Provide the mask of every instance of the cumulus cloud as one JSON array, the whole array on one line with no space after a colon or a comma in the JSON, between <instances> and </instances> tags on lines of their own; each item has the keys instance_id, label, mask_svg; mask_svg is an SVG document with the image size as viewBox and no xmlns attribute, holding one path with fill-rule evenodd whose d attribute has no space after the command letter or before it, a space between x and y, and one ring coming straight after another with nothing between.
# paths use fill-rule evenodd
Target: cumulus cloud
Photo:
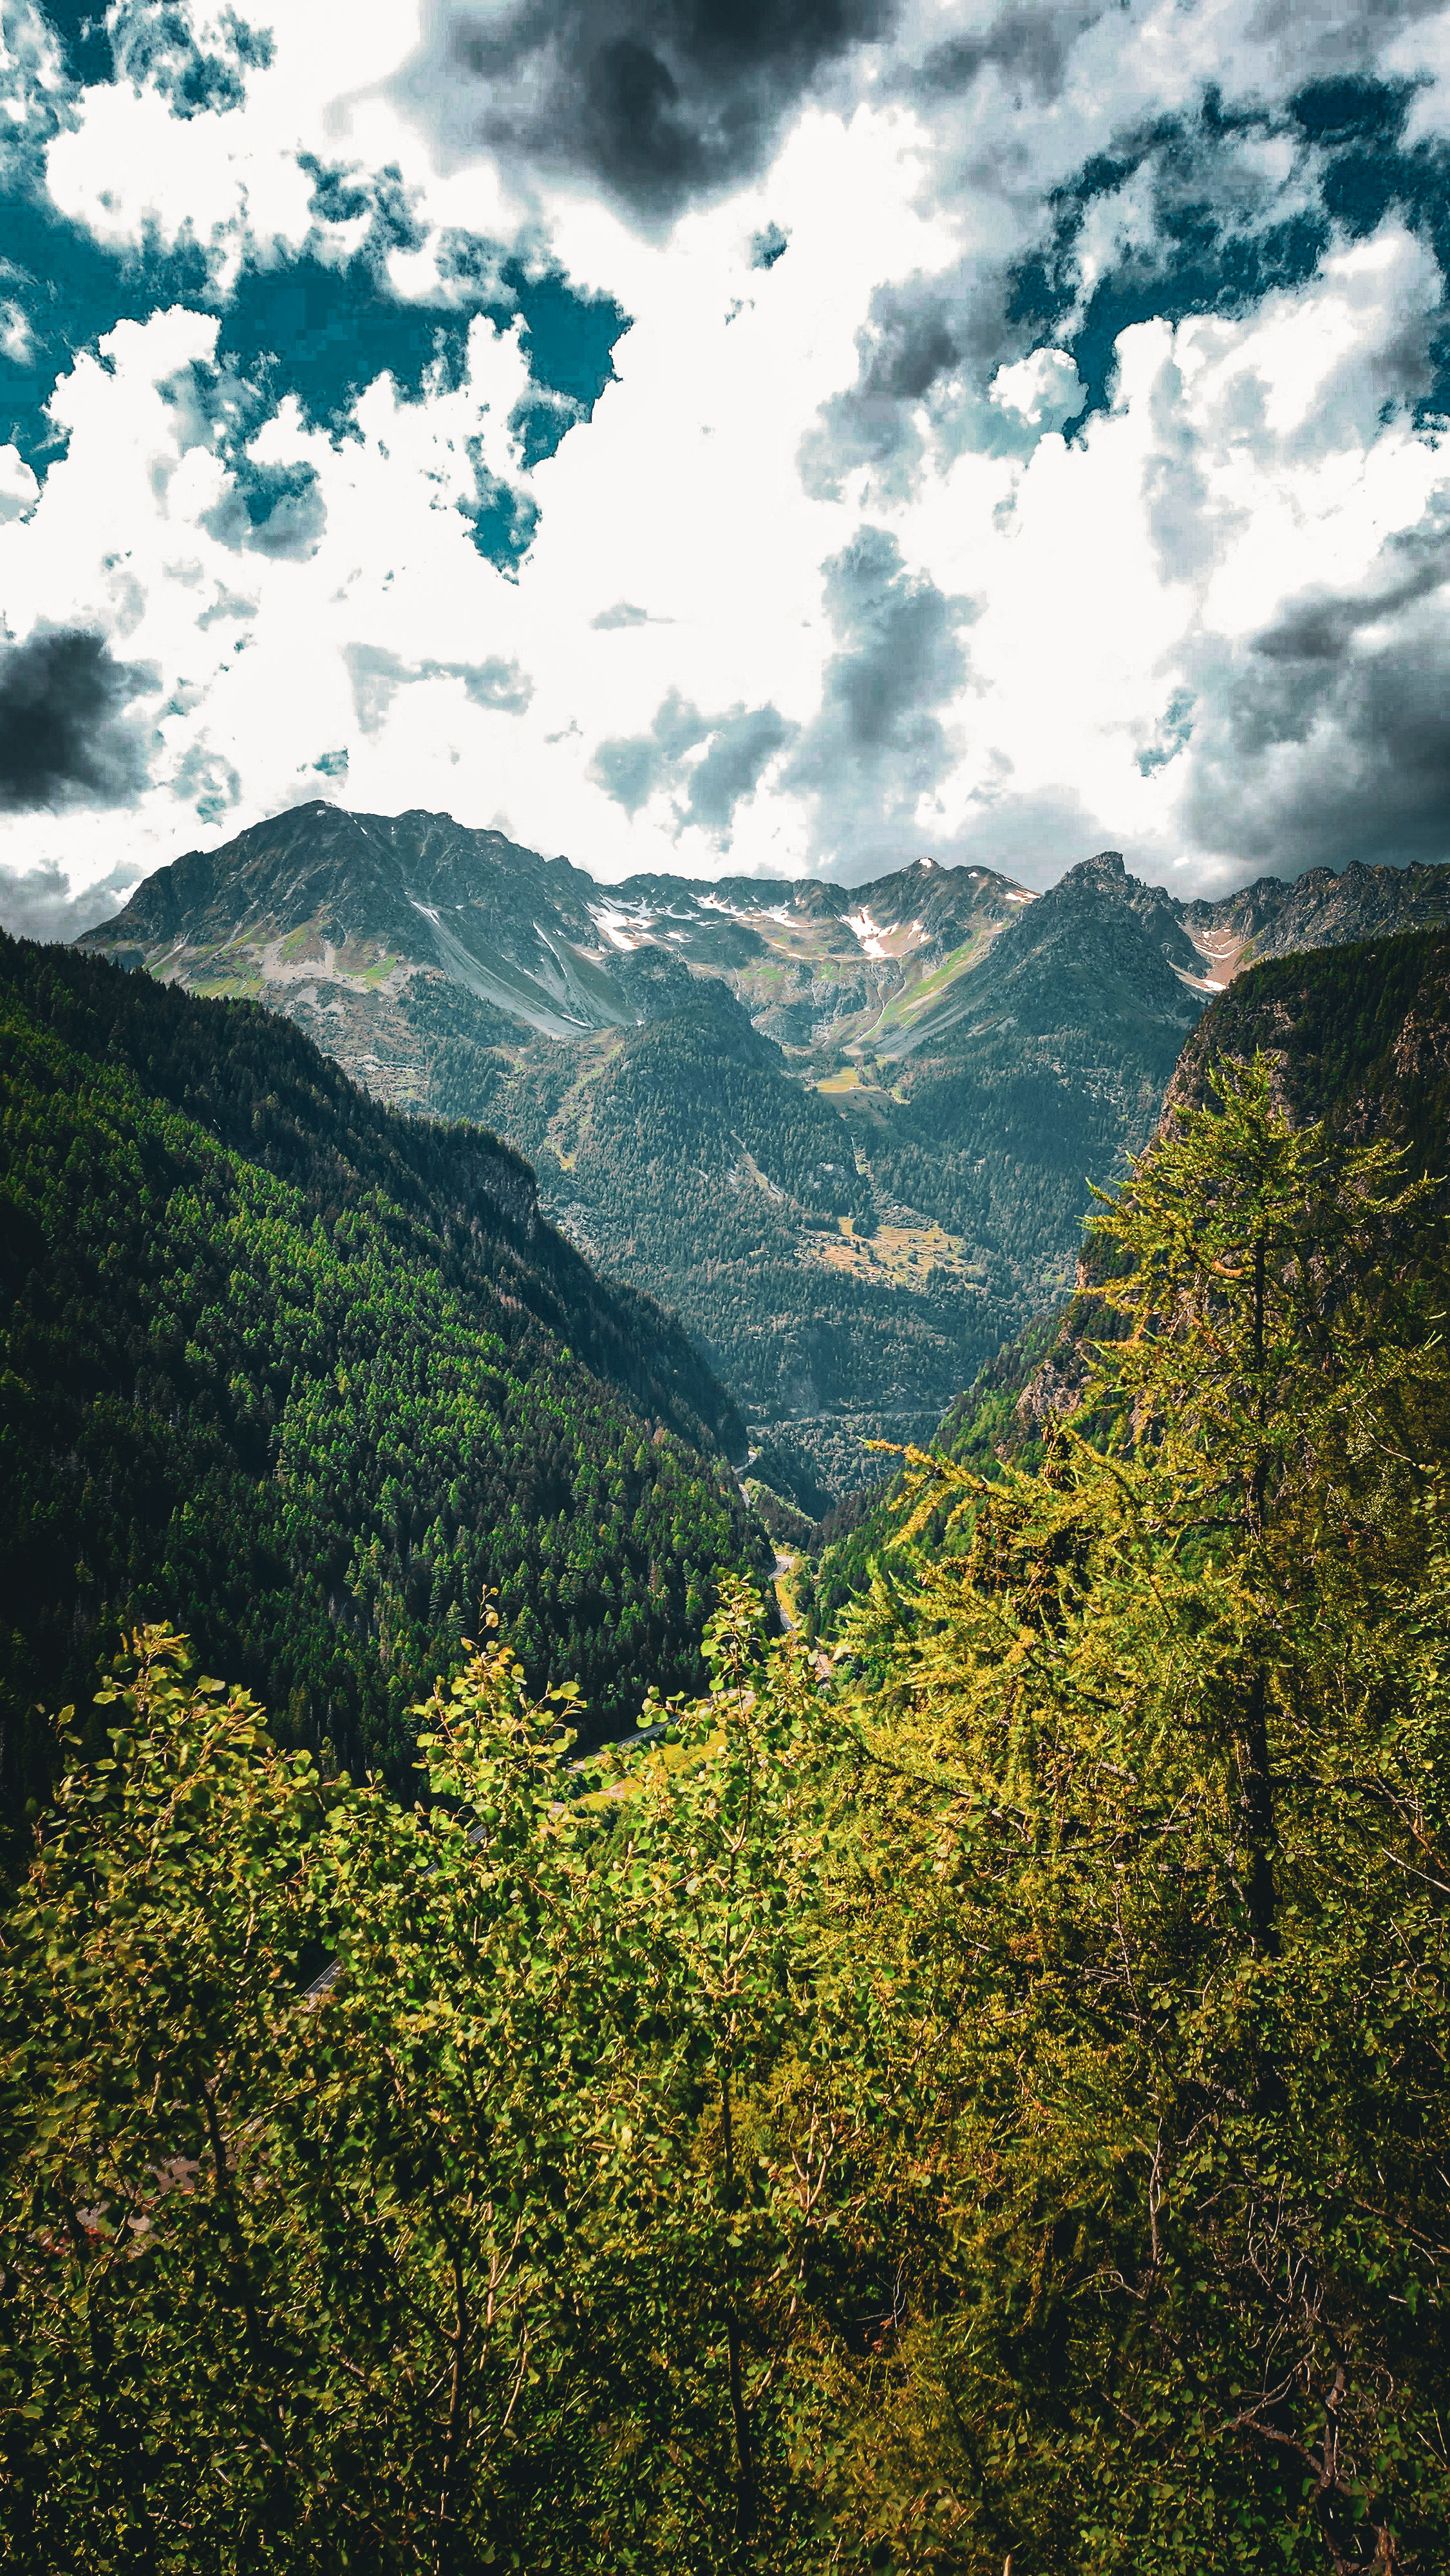
<instances>
[{"instance_id":1,"label":"cumulus cloud","mask_svg":"<svg viewBox=\"0 0 1450 2576\"><path fill-rule=\"evenodd\" d=\"M147 783L147 736L126 714L132 700L157 686L157 675L141 666L116 663L103 634L75 629L42 626L21 642L0 646L0 808L12 811L87 803L118 806L135 798Z\"/></svg>"},{"instance_id":2,"label":"cumulus cloud","mask_svg":"<svg viewBox=\"0 0 1450 2576\"><path fill-rule=\"evenodd\" d=\"M820 869L849 881L919 851L994 860L1035 881L1104 844L1183 887L1373 846L1428 852L1442 793L1435 696L1444 676L1440 425L1450 414L1449 10L1166 0L795 0L773 13L653 0L432 0L421 50L404 0L374 0L349 20L348 101L316 13L269 11L277 62L198 115L174 112L186 65L116 79L106 29L71 27L69 79L32 11L5 61L0 369L0 592L17 633L59 620L164 673L147 786L123 807L66 803L63 850L41 805L9 811L11 865L104 872L122 847L157 865L202 828L219 838L321 784L374 811L437 803L614 875L669 865ZM195 0L188 41L222 58L220 0Z\"/></svg>"},{"instance_id":3,"label":"cumulus cloud","mask_svg":"<svg viewBox=\"0 0 1450 2576\"><path fill-rule=\"evenodd\" d=\"M16 870L0 861L0 924L14 936L46 942L71 941L120 910L138 880L139 872L134 866L118 866L77 893L59 864L52 859L28 870Z\"/></svg>"},{"instance_id":4,"label":"cumulus cloud","mask_svg":"<svg viewBox=\"0 0 1450 2576\"><path fill-rule=\"evenodd\" d=\"M525 712L533 699L534 683L515 661L493 656L476 663L425 658L411 663L382 646L362 642L350 644L345 651L357 719L365 735L379 732L399 691L418 683L447 678L460 682L469 703L482 709L518 715Z\"/></svg>"},{"instance_id":5,"label":"cumulus cloud","mask_svg":"<svg viewBox=\"0 0 1450 2576\"><path fill-rule=\"evenodd\" d=\"M404 94L456 151L481 148L535 170L587 176L645 222L670 220L689 204L734 186L763 168L782 124L823 75L859 47L887 37L896 21L895 0L739 0L727 8L700 0L522 0L488 13L452 0L434 0L423 48L403 83Z\"/></svg>"},{"instance_id":6,"label":"cumulus cloud","mask_svg":"<svg viewBox=\"0 0 1450 2576\"><path fill-rule=\"evenodd\" d=\"M1395 533L1362 582L1341 593L1318 586L1284 603L1272 623L1238 649L1217 674L1212 716L1196 748L1185 816L1200 843L1234 849L1287 873L1312 864L1342 865L1355 858L1396 863L1450 857L1450 614L1441 595L1450 577L1450 493L1440 491L1419 526Z\"/></svg>"},{"instance_id":7,"label":"cumulus cloud","mask_svg":"<svg viewBox=\"0 0 1450 2576\"><path fill-rule=\"evenodd\" d=\"M44 17L58 42L64 67L75 81L90 84L126 80L138 95L148 90L166 102L172 115L186 122L202 114L231 112L245 105L247 72L268 69L273 57L273 38L267 30L255 28L228 6L209 17L199 15L183 0L115 0L108 9L102 0L44 0Z\"/></svg>"},{"instance_id":8,"label":"cumulus cloud","mask_svg":"<svg viewBox=\"0 0 1450 2576\"><path fill-rule=\"evenodd\" d=\"M910 569L893 532L867 524L823 569L827 611L839 648L824 667L821 709L795 749L784 783L816 800L818 844L849 852L912 823L951 765L954 748L938 710L951 704L967 681L968 663L960 632L979 613L974 599L945 594L925 571Z\"/></svg>"},{"instance_id":9,"label":"cumulus cloud","mask_svg":"<svg viewBox=\"0 0 1450 2576\"><path fill-rule=\"evenodd\" d=\"M603 740L596 749L591 770L597 784L631 816L663 788L674 792L673 822L676 835L693 825L701 828L722 843L727 842L738 807L754 795L767 768L792 740L796 730L771 703L747 709L742 702L723 714L709 716L671 690L657 710L649 733Z\"/></svg>"},{"instance_id":10,"label":"cumulus cloud","mask_svg":"<svg viewBox=\"0 0 1450 2576\"><path fill-rule=\"evenodd\" d=\"M274 51L271 33L254 28L227 7L213 20L197 21L183 0L123 0L104 15L116 74L130 81L138 92L148 87L166 100L173 115L187 120L203 114L232 112L245 104L247 71L268 69ZM65 12L66 17L79 17L82 43L103 13L98 9L89 14Z\"/></svg>"},{"instance_id":11,"label":"cumulus cloud","mask_svg":"<svg viewBox=\"0 0 1450 2576\"><path fill-rule=\"evenodd\" d=\"M1012 251L878 284L857 337L856 381L829 397L802 445L802 469L811 491L833 497L860 467L882 499L909 499L927 468L943 469L963 453L1025 457L1049 430L1077 430L1115 402L1122 333L1148 320L1247 316L1276 293L1308 287L1344 239L1367 239L1391 213L1424 239L1449 272L1450 159L1443 148L1408 150L1405 138L1415 85L1361 71L1309 79L1281 99L1227 102L1211 80L1174 109L1132 117L1043 191L1036 224ZM1104 15L1032 10L1011 13L985 34L949 38L911 78L923 101L972 81L1020 44L1055 94L1070 50ZM1376 407L1409 405L1420 418L1450 410L1450 355L1422 311L1379 354Z\"/></svg>"}]
</instances>

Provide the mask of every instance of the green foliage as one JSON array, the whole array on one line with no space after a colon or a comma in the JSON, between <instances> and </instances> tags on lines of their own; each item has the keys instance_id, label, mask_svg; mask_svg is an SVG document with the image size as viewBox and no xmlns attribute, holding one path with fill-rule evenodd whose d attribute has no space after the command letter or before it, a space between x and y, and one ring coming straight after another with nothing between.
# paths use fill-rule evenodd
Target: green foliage
<instances>
[{"instance_id":1,"label":"green foliage","mask_svg":"<svg viewBox=\"0 0 1450 2576\"><path fill-rule=\"evenodd\" d=\"M790 1647L761 1667L758 1606L736 1588L712 1629L715 1702L672 1728L710 1757L671 1777L647 1764L609 1835L570 1803L558 1708L532 1705L510 1653L491 1644L420 1712L431 1801L414 1812L272 1749L249 1700L191 1676L180 1640L146 1630L116 1682L110 1756L70 1774L5 1942L3 2087L5 2512L15 2567L91 2571L349 2567L700 2570L813 2564L817 2509L796 2454L803 2362L868 2204L869 2068L880 2000L834 1971L807 1897L831 1820L812 1681ZM338 1972L319 1999L299 1992L307 1967L333 1950Z\"/></svg>"},{"instance_id":2,"label":"green foliage","mask_svg":"<svg viewBox=\"0 0 1450 2576\"><path fill-rule=\"evenodd\" d=\"M1289 1126L1264 1063L1218 1069L1206 1107L1186 1106L1098 1220L1104 1331L1083 1406L1033 1467L908 1456L894 1551L853 1613L833 1686L794 1640L763 1650L758 1604L729 1581L709 1634L710 1699L650 1703L662 1742L574 1770L568 1693L540 1705L499 1633L419 1713L426 1793L413 1808L273 1747L247 1697L192 1678L179 1640L152 1629L117 1673L108 1759L73 1758L0 1952L0 2362L7 2534L21 2570L371 2570L943 2571L943 2576L1437 2576L1450 2554L1446 2174L1450 2167L1450 1657L1444 1630L1449 1409L1431 1195L1390 1148Z\"/></svg>"},{"instance_id":3,"label":"green foliage","mask_svg":"<svg viewBox=\"0 0 1450 2576\"><path fill-rule=\"evenodd\" d=\"M1037 1318L982 1366L972 1383L947 1410L931 1444L932 1449L993 1479L1007 1453L1026 1466L1040 1463L1041 1443L1024 1438L1017 1410L1020 1399L1058 1335L1062 1319L1055 1315ZM835 1510L822 1525L818 1609L822 1634L834 1634L853 1601L869 1592L873 1577L897 1550L902 1524L902 1481L899 1473ZM931 1534L934 1544L949 1543L946 1511L937 1514Z\"/></svg>"},{"instance_id":4,"label":"green foliage","mask_svg":"<svg viewBox=\"0 0 1450 2576\"><path fill-rule=\"evenodd\" d=\"M48 1792L52 1749L35 1704L88 1701L97 1659L124 1623L166 1613L182 1621L206 1658L268 1699L279 1734L405 1782L412 1756L408 1706L457 1655L485 1587L496 1591L533 1686L577 1679L598 1732L629 1723L649 1678L669 1690L702 1680L700 1641L719 1567L751 1560L739 1492L687 1396L714 1386L668 1318L600 1284L536 1217L528 1168L487 1137L400 1120L362 1097L293 1030L243 1006L203 1004L90 961L4 943L0 956L0 1069L5 1114L0 1331L0 1687L7 1809Z\"/></svg>"},{"instance_id":5,"label":"green foliage","mask_svg":"<svg viewBox=\"0 0 1450 2576\"><path fill-rule=\"evenodd\" d=\"M1438 2566L1450 2537L1450 2489L1440 2411L1450 2354L1443 2302L1450 1758L1444 1639L1446 1375L1411 1273L1418 1202L1386 1148L1336 1149L1324 1130L1289 1131L1262 1066L1217 1075L1213 1109L1183 1113L1099 1224L1132 1267L1105 1290L1131 1329L1103 1345L1091 1403L1118 1423L1105 1451L1069 1430L1038 1476L1010 1468L995 1484L923 1455L910 1486L917 1527L949 1501L965 1544L878 1588L846 1633L879 1687L862 1707L878 1762L881 1848L935 1853L941 1904L919 1927L952 2016L938 2130L945 2175L935 2248L924 2248L912 2322L856 2436L863 2491L899 2495L899 2527L928 2535L943 2564L1145 2571Z\"/></svg>"}]
</instances>

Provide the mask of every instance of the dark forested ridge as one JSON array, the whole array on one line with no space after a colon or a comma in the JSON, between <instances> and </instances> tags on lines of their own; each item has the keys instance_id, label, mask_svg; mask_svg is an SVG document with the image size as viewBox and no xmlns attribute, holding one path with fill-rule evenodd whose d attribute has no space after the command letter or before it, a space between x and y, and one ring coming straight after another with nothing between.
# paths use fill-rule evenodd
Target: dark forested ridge
<instances>
[{"instance_id":1,"label":"dark forested ridge","mask_svg":"<svg viewBox=\"0 0 1450 2576\"><path fill-rule=\"evenodd\" d=\"M1249 968L1211 1007L1185 1046L1167 1096L1166 1109L1203 1099L1207 1068L1222 1057L1245 1057L1260 1049L1272 1058L1286 1103L1299 1122L1322 1117L1357 1138L1384 1137L1409 1148L1423 1168L1444 1173L1450 1158L1450 927L1346 944L1285 956Z\"/></svg>"},{"instance_id":2,"label":"dark forested ridge","mask_svg":"<svg viewBox=\"0 0 1450 2576\"><path fill-rule=\"evenodd\" d=\"M1272 1064L1278 1095L1297 1126L1323 1119L1331 1135L1357 1143L1378 1139L1405 1149L1409 1170L1439 1184L1439 1205L1450 1209L1450 929L1431 929L1281 955L1245 970L1204 1012L1181 1049L1157 1124L1161 1132L1179 1108L1205 1104L1213 1066L1262 1054ZM1103 1250L1089 1245L1071 1296L1006 1342L946 1411L930 1446L948 1458L991 1476L1002 1459L1037 1464L1053 1425L1077 1407L1091 1366L1090 1340L1117 1329L1093 1283ZM892 1541L900 1479L889 1477L869 1511L838 1535L827 1531L818 1589L821 1623L828 1628L868 1585L872 1566ZM1323 907L1339 882L1320 870L1309 892ZM1361 873L1380 881L1386 870Z\"/></svg>"},{"instance_id":3,"label":"dark forested ridge","mask_svg":"<svg viewBox=\"0 0 1450 2576\"><path fill-rule=\"evenodd\" d=\"M407 1707L475 1626L483 1587L497 1591L516 1648L538 1683L578 1679L595 1733L631 1722L647 1685L691 1682L718 1567L751 1561L753 1539L725 1450L744 1455L740 1418L676 1323L638 1293L604 1286L539 1213L529 1167L486 1133L398 1116L362 1093L288 1023L252 1006L203 1002L92 958L0 941L0 1042L6 1136L0 1247L0 1416L4 1517L0 1663L7 1803L43 1791L54 1745L32 1718L37 1700L88 1702L97 1657L124 1620L162 1611L185 1618L208 1662L264 1690L287 1737L404 1777L411 1743Z\"/></svg>"}]
</instances>

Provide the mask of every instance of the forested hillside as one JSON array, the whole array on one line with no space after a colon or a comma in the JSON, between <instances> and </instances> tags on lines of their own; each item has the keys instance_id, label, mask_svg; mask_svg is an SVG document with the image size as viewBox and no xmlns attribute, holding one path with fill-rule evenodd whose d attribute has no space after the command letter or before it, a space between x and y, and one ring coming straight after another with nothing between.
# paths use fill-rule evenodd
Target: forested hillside
<instances>
[{"instance_id":1,"label":"forested hillside","mask_svg":"<svg viewBox=\"0 0 1450 2576\"><path fill-rule=\"evenodd\" d=\"M1161 1124L1181 1106L1204 1104L1215 1064L1265 1054L1283 1105L1297 1124L1323 1118L1336 1138L1385 1140L1405 1149L1411 1170L1437 1183L1438 1203L1450 1207L1450 930L1428 930L1281 956L1245 970L1207 1009L1184 1044L1166 1094ZM1073 1295L1006 1342L947 1410L930 1445L945 1456L991 1476L1003 1457L1036 1464L1051 1430L1080 1400L1091 1366L1090 1339L1117 1327L1093 1284L1103 1251L1089 1243ZM872 1566L892 1540L899 1478L886 1476L869 1512L827 1543L819 1577L819 1617L827 1629L868 1585ZM1320 871L1309 892L1326 904L1336 882Z\"/></svg>"},{"instance_id":2,"label":"forested hillside","mask_svg":"<svg viewBox=\"0 0 1450 2576\"><path fill-rule=\"evenodd\" d=\"M104 1765L78 1746L0 1941L0 2513L20 2576L305 2576L335 2566L366 2576L613 2576L1440 2576L1450 2554L1446 2172L1450 2157L1450 1677L1445 1644L1450 1376L1434 1327L1446 1286L1434 1198L1387 1145L1286 1119L1264 1059L1218 1073L1097 1220L1113 1339L1082 1417L1035 1470L920 1459L902 1498L893 1570L852 1618L832 1682L793 1638L768 1651L748 1588L723 1580L708 1699L670 1707L663 1743L584 1773L496 1634L418 1713L428 1797L412 1807L277 1747L255 1702L195 1676L175 1635L152 1627L117 1661Z\"/></svg>"},{"instance_id":3,"label":"forested hillside","mask_svg":"<svg viewBox=\"0 0 1450 2576\"><path fill-rule=\"evenodd\" d=\"M1273 1063L1282 1097L1297 1120L1327 1117L1335 1128L1357 1138L1383 1136L1405 1145L1428 1170L1450 1171L1450 928L1317 949L1251 967L1213 1005L1185 1046L1168 1095L1168 1106L1204 1097L1207 1067L1221 1059L1263 1050Z\"/></svg>"},{"instance_id":4,"label":"forested hillside","mask_svg":"<svg viewBox=\"0 0 1450 2576\"><path fill-rule=\"evenodd\" d=\"M536 1155L541 1187L572 1234L610 1275L634 1278L673 1300L764 1438L808 1440L804 1457L828 1483L856 1481L859 1437L886 1429L919 1438L948 1390L1007 1327L1014 1309L991 1292L987 1264L881 1195L835 1100L799 1083L776 1041L758 1032L728 990L715 982L685 983L673 1007L602 1043L588 1061L524 1068L496 1102L500 1121Z\"/></svg>"},{"instance_id":5,"label":"forested hillside","mask_svg":"<svg viewBox=\"0 0 1450 2576\"><path fill-rule=\"evenodd\" d=\"M480 1131L397 1117L357 1090L289 1024L249 1005L205 1003L89 958L0 941L0 1058L6 1149L0 1216L0 1453L4 1460L0 1660L7 1811L47 1789L55 1744L37 1702L88 1704L97 1662L125 1621L164 1613L185 1622L207 1662L266 1694L283 1739L407 1783L413 1698L456 1657L490 1587L534 1686L578 1680L595 1734L632 1722L647 1684L689 1685L720 1567L752 1562L752 1540L725 1448L744 1452L740 1419L676 1324L638 1294L605 1286L540 1216L528 1166Z\"/></svg>"}]
</instances>

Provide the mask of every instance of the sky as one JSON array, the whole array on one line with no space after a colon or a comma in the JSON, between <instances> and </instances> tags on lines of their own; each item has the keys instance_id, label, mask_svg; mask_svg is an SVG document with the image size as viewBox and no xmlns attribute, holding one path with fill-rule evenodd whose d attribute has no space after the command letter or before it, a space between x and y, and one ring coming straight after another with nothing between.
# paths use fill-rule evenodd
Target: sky
<instances>
[{"instance_id":1,"label":"sky","mask_svg":"<svg viewBox=\"0 0 1450 2576\"><path fill-rule=\"evenodd\" d=\"M107 917L143 873L305 800L446 812L617 880L635 872L815 874L853 885L919 858L993 865L1036 887L1104 846L1185 897L1309 867L1450 858L1450 6L1421 0L545 0L197 0L0 0L0 923L55 938Z\"/></svg>"}]
</instances>

